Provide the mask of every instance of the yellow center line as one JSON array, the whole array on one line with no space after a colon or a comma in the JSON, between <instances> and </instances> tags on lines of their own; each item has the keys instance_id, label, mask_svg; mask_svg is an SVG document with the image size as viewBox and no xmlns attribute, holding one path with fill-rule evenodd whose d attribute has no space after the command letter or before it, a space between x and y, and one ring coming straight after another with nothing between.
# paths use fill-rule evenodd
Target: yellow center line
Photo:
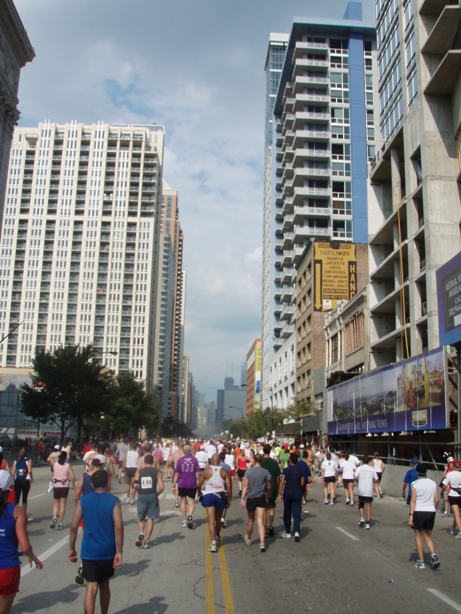
<instances>
[{"instance_id":1,"label":"yellow center line","mask_svg":"<svg viewBox=\"0 0 461 614\"><path fill-rule=\"evenodd\" d=\"M206 614L215 614L216 610L215 605L214 574L213 563L213 554L208 549L211 543L211 539L209 533L208 526L205 526L205 540L206 556L205 575L206 583L205 592L206 610Z\"/></svg>"},{"instance_id":2,"label":"yellow center line","mask_svg":"<svg viewBox=\"0 0 461 614\"><path fill-rule=\"evenodd\" d=\"M218 552L220 564L221 577L224 601L225 611L226 614L234 614L234 603L227 563L225 553L224 546L221 541L221 544L218 548Z\"/></svg>"}]
</instances>

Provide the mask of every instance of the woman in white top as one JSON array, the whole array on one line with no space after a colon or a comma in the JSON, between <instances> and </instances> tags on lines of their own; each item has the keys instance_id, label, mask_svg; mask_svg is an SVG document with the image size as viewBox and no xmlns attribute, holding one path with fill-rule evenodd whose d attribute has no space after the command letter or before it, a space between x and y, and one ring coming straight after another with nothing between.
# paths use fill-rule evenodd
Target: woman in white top
<instances>
[{"instance_id":1,"label":"woman in white top","mask_svg":"<svg viewBox=\"0 0 461 614\"><path fill-rule=\"evenodd\" d=\"M447 490L448 494L448 499L453 515L453 524L449 529L451 534L456 536L457 539L461 539L461 517L460 513L461 495L461 462L455 459L451 464L453 469L445 475L447 476L443 479L442 496Z\"/></svg>"},{"instance_id":2,"label":"woman in white top","mask_svg":"<svg viewBox=\"0 0 461 614\"><path fill-rule=\"evenodd\" d=\"M137 450L137 446L135 442L132 442L129 450L126 454L123 463L122 470L125 474L127 503L133 504L136 491L134 487L133 480L138 466L139 456Z\"/></svg>"},{"instance_id":3,"label":"woman in white top","mask_svg":"<svg viewBox=\"0 0 461 614\"><path fill-rule=\"evenodd\" d=\"M384 495L381 486L381 482L382 476L385 470L385 464L380 457L378 452L375 452L374 457L371 463L371 465L376 472L378 476L379 481L375 483L376 494L378 498L383 498Z\"/></svg>"},{"instance_id":4,"label":"woman in white top","mask_svg":"<svg viewBox=\"0 0 461 614\"><path fill-rule=\"evenodd\" d=\"M324 504L334 505L336 490L336 482L338 475L338 468L337 463L333 460L330 452L327 452L321 466L321 476L324 483Z\"/></svg>"}]
</instances>

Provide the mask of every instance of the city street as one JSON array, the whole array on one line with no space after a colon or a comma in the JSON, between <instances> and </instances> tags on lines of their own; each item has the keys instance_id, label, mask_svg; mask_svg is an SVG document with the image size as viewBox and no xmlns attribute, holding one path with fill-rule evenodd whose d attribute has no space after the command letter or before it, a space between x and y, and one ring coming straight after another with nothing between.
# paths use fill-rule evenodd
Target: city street
<instances>
[{"instance_id":1,"label":"city street","mask_svg":"<svg viewBox=\"0 0 461 614\"><path fill-rule=\"evenodd\" d=\"M196 508L194 531L183 527L171 493L171 481L165 481L165 491L161 496L161 520L154 528L154 547L147 550L137 548L136 506L123 503L125 534L124 560L111 583L111 613L144 614L187 611L207 614L236 612L258 614L270 612L354 612L395 613L416 611L425 612L461 612L459 578L461 542L448 534L449 520L438 514L433 536L442 565L438 571L416 569L413 531L407 527L408 509L405 503L390 497L374 501L372 527L369 531L357 526L359 515L357 507L345 506L342 489L338 489L337 505L323 505L323 492L318 481L311 489L302 525L301 542L283 539L282 505L278 504L276 515L276 536L266 539L267 551L260 554L256 533L249 548L243 542L247 514L236 495L238 484L234 482L235 495L228 516L228 528L223 530L223 542L215 555L208 552L209 539L204 511L200 504ZM54 612L69 614L83 611L84 588L74 582L78 566L67 561L69 528L74 503L69 499L63 532L49 529L53 496L46 493L51 470L47 467L36 467L33 472L36 479L31 489L29 511L33 519L29 526L29 534L37 556L45 562L43 572L24 566L20 589L12 611L17 613ZM124 497L123 487L113 478L113 493ZM81 475L83 465L75 465L76 475Z\"/></svg>"}]
</instances>

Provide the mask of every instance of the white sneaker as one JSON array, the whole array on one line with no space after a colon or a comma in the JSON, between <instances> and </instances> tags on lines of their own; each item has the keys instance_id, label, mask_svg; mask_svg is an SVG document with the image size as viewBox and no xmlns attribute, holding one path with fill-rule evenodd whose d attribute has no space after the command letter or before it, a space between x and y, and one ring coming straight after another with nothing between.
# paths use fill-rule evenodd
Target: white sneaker
<instances>
[{"instance_id":1,"label":"white sneaker","mask_svg":"<svg viewBox=\"0 0 461 614\"><path fill-rule=\"evenodd\" d=\"M328 499L324 499L324 504L328 504L329 502L329 500Z\"/></svg>"},{"instance_id":2,"label":"white sneaker","mask_svg":"<svg viewBox=\"0 0 461 614\"><path fill-rule=\"evenodd\" d=\"M188 521L184 520L182 522L182 527L187 527L187 522Z\"/></svg>"},{"instance_id":3,"label":"white sneaker","mask_svg":"<svg viewBox=\"0 0 461 614\"><path fill-rule=\"evenodd\" d=\"M208 549L211 552L217 552L217 545L215 541L212 541Z\"/></svg>"},{"instance_id":4,"label":"white sneaker","mask_svg":"<svg viewBox=\"0 0 461 614\"><path fill-rule=\"evenodd\" d=\"M291 537L291 533L284 532L282 535L283 538L290 539Z\"/></svg>"},{"instance_id":5,"label":"white sneaker","mask_svg":"<svg viewBox=\"0 0 461 614\"><path fill-rule=\"evenodd\" d=\"M295 532L294 535L294 540L295 542L299 542L300 540L300 536L298 532Z\"/></svg>"},{"instance_id":6,"label":"white sneaker","mask_svg":"<svg viewBox=\"0 0 461 614\"><path fill-rule=\"evenodd\" d=\"M330 501L329 505L332 506L334 505L334 501Z\"/></svg>"},{"instance_id":7,"label":"white sneaker","mask_svg":"<svg viewBox=\"0 0 461 614\"><path fill-rule=\"evenodd\" d=\"M347 498L345 501L345 504L349 504L350 503L350 499Z\"/></svg>"},{"instance_id":8,"label":"white sneaker","mask_svg":"<svg viewBox=\"0 0 461 614\"><path fill-rule=\"evenodd\" d=\"M248 546L250 546L252 542L251 539L249 539L247 535L244 535L244 543Z\"/></svg>"},{"instance_id":9,"label":"white sneaker","mask_svg":"<svg viewBox=\"0 0 461 614\"><path fill-rule=\"evenodd\" d=\"M358 526L363 527L365 526L365 521L362 517L358 523Z\"/></svg>"},{"instance_id":10,"label":"white sneaker","mask_svg":"<svg viewBox=\"0 0 461 614\"><path fill-rule=\"evenodd\" d=\"M371 529L371 525L368 523L365 524L365 529L367 529L367 530Z\"/></svg>"},{"instance_id":11,"label":"white sneaker","mask_svg":"<svg viewBox=\"0 0 461 614\"><path fill-rule=\"evenodd\" d=\"M354 501L352 501L354 500L350 501L350 506L354 506Z\"/></svg>"}]
</instances>

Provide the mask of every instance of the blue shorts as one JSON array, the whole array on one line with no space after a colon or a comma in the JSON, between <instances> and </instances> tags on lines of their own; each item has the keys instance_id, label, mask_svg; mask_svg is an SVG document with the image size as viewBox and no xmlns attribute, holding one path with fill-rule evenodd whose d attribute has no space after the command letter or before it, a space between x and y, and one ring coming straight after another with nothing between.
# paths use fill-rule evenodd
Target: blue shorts
<instances>
[{"instance_id":1,"label":"blue shorts","mask_svg":"<svg viewBox=\"0 0 461 614\"><path fill-rule=\"evenodd\" d=\"M220 496L214 493L208 493L203 496L202 501L202 507L214 507L218 510L224 510L228 508L227 501L223 500Z\"/></svg>"},{"instance_id":2,"label":"blue shorts","mask_svg":"<svg viewBox=\"0 0 461 614\"><path fill-rule=\"evenodd\" d=\"M159 504L158 495L154 493L152 494L144 494L140 493L138 496L137 507L138 520L142 521L146 519L146 518L158 521L160 517L159 512Z\"/></svg>"}]
</instances>

